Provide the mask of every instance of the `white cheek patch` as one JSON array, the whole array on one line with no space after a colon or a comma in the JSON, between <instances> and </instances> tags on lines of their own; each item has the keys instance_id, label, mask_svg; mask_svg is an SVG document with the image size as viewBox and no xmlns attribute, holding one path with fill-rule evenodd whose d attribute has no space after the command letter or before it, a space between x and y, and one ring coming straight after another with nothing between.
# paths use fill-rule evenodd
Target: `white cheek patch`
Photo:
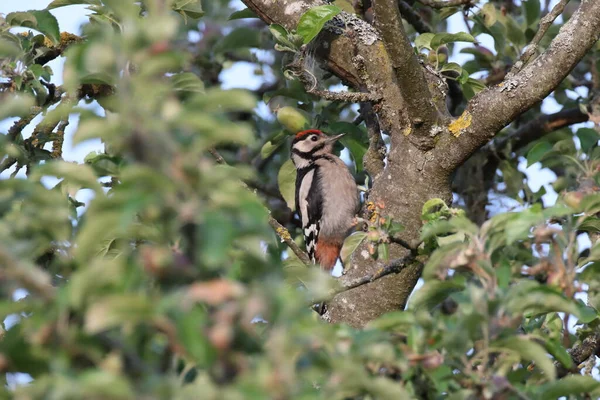
<instances>
[{"instance_id":1,"label":"white cheek patch","mask_svg":"<svg viewBox=\"0 0 600 400\"><path fill-rule=\"evenodd\" d=\"M308 139L297 143L295 147L301 152L310 152L315 146L314 142L310 141L310 139Z\"/></svg>"}]
</instances>

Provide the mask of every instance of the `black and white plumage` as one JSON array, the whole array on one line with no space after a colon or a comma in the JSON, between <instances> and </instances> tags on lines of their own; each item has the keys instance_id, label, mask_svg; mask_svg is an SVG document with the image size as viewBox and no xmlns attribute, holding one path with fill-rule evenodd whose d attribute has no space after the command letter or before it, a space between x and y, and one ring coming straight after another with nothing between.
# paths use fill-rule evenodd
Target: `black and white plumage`
<instances>
[{"instance_id":1,"label":"black and white plumage","mask_svg":"<svg viewBox=\"0 0 600 400\"><path fill-rule=\"evenodd\" d=\"M297 133L292 145L292 158L297 170L295 203L298 213L301 220L307 251L313 262L318 263L325 269L329 270L333 268L338 257L344 240L349 233L353 225L353 220L359 204L357 187L355 182L344 162L332 153L333 145L342 135L328 137L318 130L308 130Z\"/></svg>"}]
</instances>

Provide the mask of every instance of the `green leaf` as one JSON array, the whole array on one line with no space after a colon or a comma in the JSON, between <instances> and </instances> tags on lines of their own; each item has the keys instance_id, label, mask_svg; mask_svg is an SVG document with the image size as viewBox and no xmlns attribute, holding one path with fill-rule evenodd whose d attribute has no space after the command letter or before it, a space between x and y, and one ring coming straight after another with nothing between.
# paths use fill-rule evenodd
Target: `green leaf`
<instances>
[{"instance_id":1,"label":"green leaf","mask_svg":"<svg viewBox=\"0 0 600 400\"><path fill-rule=\"evenodd\" d=\"M435 36L435 34L431 33L427 32L429 33L424 33L419 35L415 40L415 45L419 51L423 49L424 48L431 50L432 50L431 43L431 42Z\"/></svg>"},{"instance_id":2,"label":"green leaf","mask_svg":"<svg viewBox=\"0 0 600 400\"><path fill-rule=\"evenodd\" d=\"M559 362L567 369L571 369L573 366L573 361L570 355L558 340L548 339L544 343L547 351Z\"/></svg>"},{"instance_id":3,"label":"green leaf","mask_svg":"<svg viewBox=\"0 0 600 400\"><path fill-rule=\"evenodd\" d=\"M552 145L546 141L542 141L533 146L529 151L527 155L527 167L528 167L542 160L542 159L548 152L552 150Z\"/></svg>"},{"instance_id":4,"label":"green leaf","mask_svg":"<svg viewBox=\"0 0 600 400\"><path fill-rule=\"evenodd\" d=\"M301 16L297 28L297 33L303 38L303 42L306 44L313 40L320 32L325 24L342 11L337 6L329 5L323 5L321 6L313 7Z\"/></svg>"},{"instance_id":5,"label":"green leaf","mask_svg":"<svg viewBox=\"0 0 600 400\"><path fill-rule=\"evenodd\" d=\"M442 72L447 71L453 71L458 73L458 76L462 75L463 71L463 69L459 64L452 62L451 62L443 65L440 71Z\"/></svg>"},{"instance_id":6,"label":"green leaf","mask_svg":"<svg viewBox=\"0 0 600 400\"><path fill-rule=\"evenodd\" d=\"M422 277L426 280L435 279L439 274L440 269L448 269L448 261L455 260L463 253L466 248L465 244L459 241L454 241L435 250L427 262L423 270Z\"/></svg>"},{"instance_id":7,"label":"green leaf","mask_svg":"<svg viewBox=\"0 0 600 400\"><path fill-rule=\"evenodd\" d=\"M245 27L241 27L235 29L225 36L222 41L217 44L216 50L222 52L237 50L243 48L255 48L260 47L261 43L260 38L260 31L256 29Z\"/></svg>"},{"instance_id":8,"label":"green leaf","mask_svg":"<svg viewBox=\"0 0 600 400\"><path fill-rule=\"evenodd\" d=\"M192 18L193 19L197 19L203 16L204 14L200 0L176 0L172 5L172 9L177 12L186 17Z\"/></svg>"},{"instance_id":9,"label":"green leaf","mask_svg":"<svg viewBox=\"0 0 600 400\"><path fill-rule=\"evenodd\" d=\"M45 8L48 10L66 6L73 5L88 5L101 6L102 4L100 0L54 0Z\"/></svg>"},{"instance_id":10,"label":"green leaf","mask_svg":"<svg viewBox=\"0 0 600 400\"><path fill-rule=\"evenodd\" d=\"M37 20L35 16L30 12L13 12L6 15L5 19L7 24L11 26L18 26L31 28L35 29L37 26Z\"/></svg>"},{"instance_id":11,"label":"green leaf","mask_svg":"<svg viewBox=\"0 0 600 400\"><path fill-rule=\"evenodd\" d=\"M0 120L10 117L23 117L31 112L31 107L35 106L35 101L34 97L26 94L5 94L0 104Z\"/></svg>"},{"instance_id":12,"label":"green leaf","mask_svg":"<svg viewBox=\"0 0 600 400\"><path fill-rule=\"evenodd\" d=\"M196 74L189 72L182 72L174 75L170 77L171 82L175 91L178 91L192 93L204 93L204 84Z\"/></svg>"},{"instance_id":13,"label":"green leaf","mask_svg":"<svg viewBox=\"0 0 600 400\"><path fill-rule=\"evenodd\" d=\"M9 34L0 35L0 57L5 58L11 58L16 56L21 53L21 49L18 40L14 40L13 36Z\"/></svg>"},{"instance_id":14,"label":"green leaf","mask_svg":"<svg viewBox=\"0 0 600 400\"><path fill-rule=\"evenodd\" d=\"M47 70L41 65L37 64L33 64L28 67L28 69L35 77L37 79L43 78L48 81L50 80L50 77Z\"/></svg>"},{"instance_id":15,"label":"green leaf","mask_svg":"<svg viewBox=\"0 0 600 400\"><path fill-rule=\"evenodd\" d=\"M344 265L349 266L350 257L363 241L367 237L367 233L360 231L361 232L356 232L346 238L344 242L340 253L340 257Z\"/></svg>"},{"instance_id":16,"label":"green leaf","mask_svg":"<svg viewBox=\"0 0 600 400\"><path fill-rule=\"evenodd\" d=\"M82 398L101 398L117 400L128 400L136 397L130 381L123 376L113 371L97 370L91 370L87 370L80 375L77 380L77 386Z\"/></svg>"},{"instance_id":17,"label":"green leaf","mask_svg":"<svg viewBox=\"0 0 600 400\"><path fill-rule=\"evenodd\" d=\"M389 261L389 243L380 243L377 247L377 256L378 260L382 260L385 262Z\"/></svg>"},{"instance_id":18,"label":"green leaf","mask_svg":"<svg viewBox=\"0 0 600 400\"><path fill-rule=\"evenodd\" d=\"M486 85L481 81L477 79L471 78L469 78L466 83L466 84L471 86L476 94L485 89L486 87Z\"/></svg>"},{"instance_id":19,"label":"green leaf","mask_svg":"<svg viewBox=\"0 0 600 400\"><path fill-rule=\"evenodd\" d=\"M463 290L465 286L463 281L460 279L454 279L446 281L440 281L434 280L426 281L424 285L415 292L410 299L409 302L408 308L412 310L416 310L423 307L428 308L432 308L441 302L452 293Z\"/></svg>"},{"instance_id":20,"label":"green leaf","mask_svg":"<svg viewBox=\"0 0 600 400\"><path fill-rule=\"evenodd\" d=\"M591 215L600 212L600 193L593 193L585 196L581 201L580 205L580 209Z\"/></svg>"},{"instance_id":21,"label":"green leaf","mask_svg":"<svg viewBox=\"0 0 600 400\"><path fill-rule=\"evenodd\" d=\"M289 40L290 33L286 29L286 28L278 24L269 24L269 30L273 36L273 37L276 42L289 47L292 49L294 48L294 44Z\"/></svg>"},{"instance_id":22,"label":"green leaf","mask_svg":"<svg viewBox=\"0 0 600 400\"><path fill-rule=\"evenodd\" d=\"M36 18L37 22L35 29L41 32L55 44L58 44L60 41L60 31L58 22L52 13L46 10L35 10L33 11L28 11Z\"/></svg>"},{"instance_id":23,"label":"green leaf","mask_svg":"<svg viewBox=\"0 0 600 400\"><path fill-rule=\"evenodd\" d=\"M511 350L517 353L522 359L526 360L533 361L540 370L543 371L546 376L549 380L554 380L556 377L556 371L552 361L548 356L544 348L537 343L522 336L515 336L492 344L492 347Z\"/></svg>"},{"instance_id":24,"label":"green leaf","mask_svg":"<svg viewBox=\"0 0 600 400\"><path fill-rule=\"evenodd\" d=\"M593 318L587 310L582 310L580 306L572 300L567 298L561 293L557 292L554 288L540 285L536 282L528 281L524 281L512 287L508 296L507 308L517 313L523 313L529 316L552 312L563 312L572 314L585 320Z\"/></svg>"},{"instance_id":25,"label":"green leaf","mask_svg":"<svg viewBox=\"0 0 600 400\"><path fill-rule=\"evenodd\" d=\"M216 355L215 349L211 346L207 337L201 333L205 325L207 325L207 319L206 312L200 308L195 308L183 314L177 321L177 336L195 362L203 366L212 361Z\"/></svg>"},{"instance_id":26,"label":"green leaf","mask_svg":"<svg viewBox=\"0 0 600 400\"><path fill-rule=\"evenodd\" d=\"M278 184L279 190L282 196L286 202L287 206L293 211L295 210L295 189L296 173L296 169L291 159L285 162L280 169L278 175Z\"/></svg>"},{"instance_id":27,"label":"green leaf","mask_svg":"<svg viewBox=\"0 0 600 400\"><path fill-rule=\"evenodd\" d=\"M527 42L526 39L525 34L522 28L515 20L512 16L508 15L507 14L505 23L507 31L507 38L514 44L520 47L524 46Z\"/></svg>"},{"instance_id":28,"label":"green leaf","mask_svg":"<svg viewBox=\"0 0 600 400\"><path fill-rule=\"evenodd\" d=\"M348 150L353 160L357 172L363 172L363 160L368 147L367 137L366 133L354 124L341 121L330 124L328 127L330 133L335 134L346 133L346 135L341 138L340 141Z\"/></svg>"},{"instance_id":29,"label":"green leaf","mask_svg":"<svg viewBox=\"0 0 600 400\"><path fill-rule=\"evenodd\" d=\"M457 33L440 33L436 34L431 40L430 45L433 50L437 50L441 46L449 43L458 42L468 42L473 43L476 41L473 36L465 32L459 32Z\"/></svg>"},{"instance_id":30,"label":"green leaf","mask_svg":"<svg viewBox=\"0 0 600 400\"><path fill-rule=\"evenodd\" d=\"M281 131L274 136L270 140L265 143L261 149L261 159L265 159L269 157L283 145L288 137L288 135L285 131Z\"/></svg>"},{"instance_id":31,"label":"green leaf","mask_svg":"<svg viewBox=\"0 0 600 400\"><path fill-rule=\"evenodd\" d=\"M60 32L58 23L55 17L48 10L32 10L25 12L17 12L9 13L6 17L6 22L11 26L19 26L34 29L45 35L52 43L57 44L60 40Z\"/></svg>"},{"instance_id":32,"label":"green leaf","mask_svg":"<svg viewBox=\"0 0 600 400\"><path fill-rule=\"evenodd\" d=\"M102 192L102 189L93 170L89 165L73 163L57 160L36 167L32 176L34 178L39 178L46 175L64 179L65 181L79 186L83 188L89 188L98 193Z\"/></svg>"},{"instance_id":33,"label":"green leaf","mask_svg":"<svg viewBox=\"0 0 600 400\"><path fill-rule=\"evenodd\" d=\"M525 17L527 27L534 27L537 22L540 16L541 6L539 0L525 0L522 4L523 6Z\"/></svg>"},{"instance_id":34,"label":"green leaf","mask_svg":"<svg viewBox=\"0 0 600 400\"><path fill-rule=\"evenodd\" d=\"M267 158L277 150L281 146L282 142L277 143L273 143L273 141L267 141L262 147L260 152L262 160Z\"/></svg>"},{"instance_id":35,"label":"green leaf","mask_svg":"<svg viewBox=\"0 0 600 400\"><path fill-rule=\"evenodd\" d=\"M233 20L251 18L258 18L258 17L255 12L248 8L245 8L245 9L238 11L233 12L230 16L229 19L230 21Z\"/></svg>"},{"instance_id":36,"label":"green leaf","mask_svg":"<svg viewBox=\"0 0 600 400\"><path fill-rule=\"evenodd\" d=\"M250 91L242 89L220 90L222 89L209 88L205 93L196 95L191 98L189 102L190 106L202 110L207 113L222 113L234 111L251 111L255 106L255 98Z\"/></svg>"},{"instance_id":37,"label":"green leaf","mask_svg":"<svg viewBox=\"0 0 600 400\"><path fill-rule=\"evenodd\" d=\"M131 294L114 294L94 301L93 305L87 311L85 317L85 332L92 334L98 333L109 329L119 327L125 324L135 324L149 319L154 313L155 305L147 295Z\"/></svg>"},{"instance_id":38,"label":"green leaf","mask_svg":"<svg viewBox=\"0 0 600 400\"><path fill-rule=\"evenodd\" d=\"M484 25L489 28L490 27L496 23L497 19L497 11L493 3L485 3L487 4L483 5L479 14L483 20Z\"/></svg>"},{"instance_id":39,"label":"green leaf","mask_svg":"<svg viewBox=\"0 0 600 400\"><path fill-rule=\"evenodd\" d=\"M473 35L477 36L480 33L484 33L488 34L493 37L494 41L494 45L496 52L500 55L504 54L506 43L506 28L500 21L496 21L496 23L489 27L486 26L484 21L481 15L477 14L473 17L475 24L472 31Z\"/></svg>"},{"instance_id":40,"label":"green leaf","mask_svg":"<svg viewBox=\"0 0 600 400\"><path fill-rule=\"evenodd\" d=\"M578 313L575 314L577 317L580 323L588 324L595 320L598 316L598 312L592 307L588 306L583 303L578 303Z\"/></svg>"},{"instance_id":41,"label":"green leaf","mask_svg":"<svg viewBox=\"0 0 600 400\"><path fill-rule=\"evenodd\" d=\"M416 324L415 316L413 313L402 311L394 311L385 314L367 324L366 329L372 329L387 330L394 331L405 332Z\"/></svg>"},{"instance_id":42,"label":"green leaf","mask_svg":"<svg viewBox=\"0 0 600 400\"><path fill-rule=\"evenodd\" d=\"M600 139L600 133L596 129L588 128L579 128L576 133L581 143L581 148L584 152L588 152L591 149L598 144L598 140Z\"/></svg>"},{"instance_id":43,"label":"green leaf","mask_svg":"<svg viewBox=\"0 0 600 400\"><path fill-rule=\"evenodd\" d=\"M277 114L277 120L285 129L291 133L295 134L305 129L308 129L310 125L308 116L306 115L304 111L298 109L290 106L286 106L278 109Z\"/></svg>"},{"instance_id":44,"label":"green leaf","mask_svg":"<svg viewBox=\"0 0 600 400\"><path fill-rule=\"evenodd\" d=\"M544 399L557 399L566 396L589 393L600 389L600 382L595 379L591 376L585 376L576 374L572 374L554 382L542 386L539 398Z\"/></svg>"}]
</instances>

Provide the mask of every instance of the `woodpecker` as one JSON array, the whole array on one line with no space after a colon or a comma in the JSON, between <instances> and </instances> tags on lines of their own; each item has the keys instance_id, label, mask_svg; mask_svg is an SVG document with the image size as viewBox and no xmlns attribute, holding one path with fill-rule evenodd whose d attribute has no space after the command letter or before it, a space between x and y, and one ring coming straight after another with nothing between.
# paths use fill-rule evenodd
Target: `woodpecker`
<instances>
[{"instance_id":1,"label":"woodpecker","mask_svg":"<svg viewBox=\"0 0 600 400\"><path fill-rule=\"evenodd\" d=\"M359 204L358 190L354 179L344 162L332 153L335 142L344 135L328 136L319 130L311 129L297 133L292 143L291 152L292 159L297 171L295 193L295 203L302 225L307 251L313 263L317 263L325 270L330 271L334 266L339 255L344 240L350 232Z\"/></svg>"}]
</instances>

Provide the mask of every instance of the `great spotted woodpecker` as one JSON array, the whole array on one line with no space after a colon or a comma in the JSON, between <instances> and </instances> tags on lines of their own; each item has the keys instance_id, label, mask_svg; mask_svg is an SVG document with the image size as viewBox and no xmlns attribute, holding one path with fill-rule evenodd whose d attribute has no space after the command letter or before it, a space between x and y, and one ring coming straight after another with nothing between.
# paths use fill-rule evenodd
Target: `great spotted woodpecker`
<instances>
[{"instance_id":1,"label":"great spotted woodpecker","mask_svg":"<svg viewBox=\"0 0 600 400\"><path fill-rule=\"evenodd\" d=\"M357 185L344 162L332 153L333 145L343 134L335 136L328 136L318 130L313 129L297 133L293 141L291 150L293 162L297 170L295 197L296 209L301 220L307 252L314 263L319 263L324 270L331 270L334 266L339 255L344 240L350 232L359 204Z\"/></svg>"}]
</instances>

